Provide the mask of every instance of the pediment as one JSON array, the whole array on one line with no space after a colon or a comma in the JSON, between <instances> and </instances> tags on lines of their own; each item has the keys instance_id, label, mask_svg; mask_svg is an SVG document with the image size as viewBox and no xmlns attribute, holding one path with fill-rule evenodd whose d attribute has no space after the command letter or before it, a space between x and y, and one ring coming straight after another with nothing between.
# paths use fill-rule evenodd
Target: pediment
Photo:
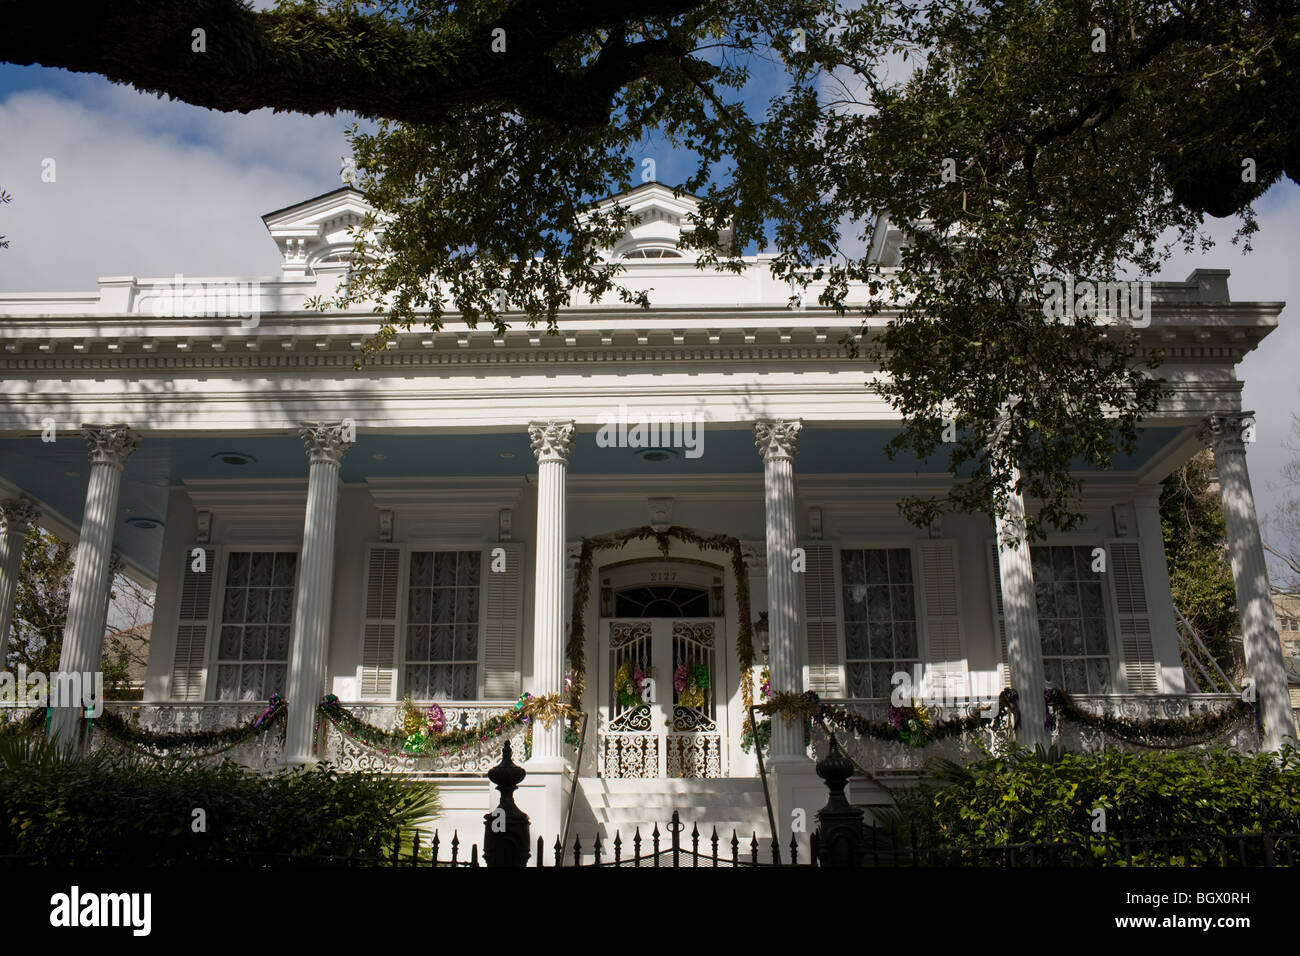
<instances>
[{"instance_id":1,"label":"pediment","mask_svg":"<svg viewBox=\"0 0 1300 956\"><path fill-rule=\"evenodd\" d=\"M262 217L267 230L280 249L282 257L282 269L287 277L309 275L319 271L340 271L346 268L346 258L353 245L352 228L360 225L372 208L365 202L361 192L350 186L343 187L267 214Z\"/></svg>"}]
</instances>

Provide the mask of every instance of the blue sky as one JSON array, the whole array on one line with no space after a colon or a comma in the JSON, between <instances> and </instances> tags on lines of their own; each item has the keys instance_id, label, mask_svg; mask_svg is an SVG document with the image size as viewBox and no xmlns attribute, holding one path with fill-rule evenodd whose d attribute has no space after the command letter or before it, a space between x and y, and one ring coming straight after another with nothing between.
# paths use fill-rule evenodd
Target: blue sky
<instances>
[{"instance_id":1,"label":"blue sky","mask_svg":"<svg viewBox=\"0 0 1300 956\"><path fill-rule=\"evenodd\" d=\"M349 118L271 113L223 114L145 95L98 77L43 68L0 65L0 183L14 198L0 210L0 229L12 244L0 254L0 291L90 291L99 276L241 275L270 277L278 273L278 252L259 221L262 214L337 187L341 160L349 153L343 133ZM1293 454L1284 447L1300 402L1300 331L1293 317L1300 304L1300 188L1284 180L1258 203L1261 228L1249 257L1230 244L1233 221L1210 221L1206 227L1219 244L1205 256L1176 255L1158 278L1183 279L1197 266L1231 269L1230 290L1234 299L1292 302L1276 331L1238 367L1246 383L1245 406L1258 412L1257 441L1248 456L1262 516L1275 508L1282 494L1281 468ZM672 184L686 175L686 163L660 142L629 159L655 158L659 180ZM762 103L779 81L770 74L753 80L748 101ZM56 162L56 182L41 182L42 162L49 157Z\"/></svg>"}]
</instances>

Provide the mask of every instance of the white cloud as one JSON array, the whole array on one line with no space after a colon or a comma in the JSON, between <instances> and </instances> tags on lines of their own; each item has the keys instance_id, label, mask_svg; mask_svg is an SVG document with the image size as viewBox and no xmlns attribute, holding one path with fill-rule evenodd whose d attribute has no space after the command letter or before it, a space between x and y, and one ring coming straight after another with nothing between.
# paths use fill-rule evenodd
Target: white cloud
<instances>
[{"instance_id":1,"label":"white cloud","mask_svg":"<svg viewBox=\"0 0 1300 956\"><path fill-rule=\"evenodd\" d=\"M307 117L261 110L250 114L223 114L172 101L164 101L92 78L82 78L76 99L46 91L18 91L0 103L0 183L14 198L0 212L0 229L11 243L0 255L0 288L10 291L93 290L97 276L197 274L271 275L278 271L278 255L260 220L261 214L337 187L340 157L349 152L342 132L349 120L343 117ZM42 182L42 163L47 157L55 160L55 183Z\"/></svg>"}]
</instances>

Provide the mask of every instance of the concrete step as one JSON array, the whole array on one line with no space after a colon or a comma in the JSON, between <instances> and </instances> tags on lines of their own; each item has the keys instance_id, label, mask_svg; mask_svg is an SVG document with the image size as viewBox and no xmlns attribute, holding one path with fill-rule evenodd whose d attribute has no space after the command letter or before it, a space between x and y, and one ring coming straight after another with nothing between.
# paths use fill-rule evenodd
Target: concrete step
<instances>
[{"instance_id":1,"label":"concrete step","mask_svg":"<svg viewBox=\"0 0 1300 956\"><path fill-rule=\"evenodd\" d=\"M733 832L748 846L749 837L757 832L762 842L768 829L766 805L760 780L753 778L612 780L590 777L579 780L580 792L574 818L575 828L589 834L600 833L602 840L610 841L617 832L626 843L639 828L643 840L647 840L657 825L663 840L669 839L667 825L675 809L685 826L684 841L697 824L703 841L710 838L715 827L721 840L729 844Z\"/></svg>"}]
</instances>

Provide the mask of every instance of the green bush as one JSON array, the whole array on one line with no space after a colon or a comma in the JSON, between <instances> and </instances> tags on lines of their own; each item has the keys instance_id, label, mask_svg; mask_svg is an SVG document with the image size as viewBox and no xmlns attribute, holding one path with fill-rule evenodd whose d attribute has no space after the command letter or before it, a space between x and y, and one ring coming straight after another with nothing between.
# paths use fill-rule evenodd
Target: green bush
<instances>
[{"instance_id":1,"label":"green bush","mask_svg":"<svg viewBox=\"0 0 1300 956\"><path fill-rule=\"evenodd\" d=\"M897 811L881 819L885 826L917 833L919 841L932 848L956 850L1027 844L1073 844L1084 854L1113 857L1125 846L1142 848L1143 841L1176 838L1182 862L1193 864L1217 859L1221 837L1245 833L1300 833L1300 751L1288 747L1281 753L1240 754L1234 751L1124 753L1113 749L1089 754L1063 752L1056 748L987 759L965 765L933 760L917 787L897 794ZM1105 833L1094 830L1094 810L1105 810Z\"/></svg>"},{"instance_id":2,"label":"green bush","mask_svg":"<svg viewBox=\"0 0 1300 956\"><path fill-rule=\"evenodd\" d=\"M377 855L391 846L397 829L409 827L437 813L436 793L430 785L377 774L341 774L324 763L308 770L258 775L232 764L208 766L161 761L102 751L78 758L64 756L38 736L0 739L0 855L60 865L130 864L147 865L254 863L283 857ZM195 832L196 809L204 811L205 831Z\"/></svg>"}]
</instances>

